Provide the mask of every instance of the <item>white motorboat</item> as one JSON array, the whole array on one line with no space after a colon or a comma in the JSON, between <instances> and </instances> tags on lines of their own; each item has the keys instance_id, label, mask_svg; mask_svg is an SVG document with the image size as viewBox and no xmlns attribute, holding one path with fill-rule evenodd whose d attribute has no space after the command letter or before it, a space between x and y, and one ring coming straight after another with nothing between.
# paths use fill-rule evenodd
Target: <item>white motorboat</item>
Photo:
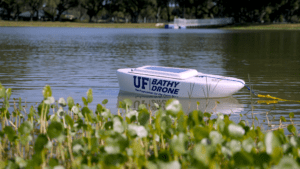
<instances>
[{"instance_id":1,"label":"white motorboat","mask_svg":"<svg viewBox=\"0 0 300 169\"><path fill-rule=\"evenodd\" d=\"M128 92L149 95L156 95L173 97L192 98L213 98L226 97L231 95L235 93L245 86L245 82L243 80L235 78L201 73L194 69L176 68L171 67L151 66L142 66L144 67L118 69L117 72L118 81L119 81L120 90Z\"/></svg>"}]
</instances>

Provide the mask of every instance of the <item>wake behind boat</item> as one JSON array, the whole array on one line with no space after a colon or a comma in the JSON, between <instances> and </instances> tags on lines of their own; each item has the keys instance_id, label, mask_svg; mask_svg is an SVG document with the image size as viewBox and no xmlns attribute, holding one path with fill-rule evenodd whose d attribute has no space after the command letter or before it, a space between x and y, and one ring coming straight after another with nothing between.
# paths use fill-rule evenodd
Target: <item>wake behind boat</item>
<instances>
[{"instance_id":1,"label":"wake behind boat","mask_svg":"<svg viewBox=\"0 0 300 169\"><path fill-rule=\"evenodd\" d=\"M176 97L191 98L213 98L226 97L231 95L235 93L244 87L245 83L243 80L235 78L201 73L194 69L176 68L171 67L151 66L142 66L144 67L118 69L117 72L118 81L119 81L120 90L128 92L150 95L156 95Z\"/></svg>"}]
</instances>

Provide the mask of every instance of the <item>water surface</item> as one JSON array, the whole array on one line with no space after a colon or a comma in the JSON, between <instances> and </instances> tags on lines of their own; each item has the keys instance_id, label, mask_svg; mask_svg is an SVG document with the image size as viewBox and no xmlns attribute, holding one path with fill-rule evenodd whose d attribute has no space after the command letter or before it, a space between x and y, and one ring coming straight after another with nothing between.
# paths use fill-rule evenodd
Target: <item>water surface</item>
<instances>
[{"instance_id":1,"label":"water surface","mask_svg":"<svg viewBox=\"0 0 300 169\"><path fill-rule=\"evenodd\" d=\"M109 100L107 107L111 109L113 113L117 113L117 102L127 97L131 97L135 104L146 103L153 107L153 102L163 104L167 100L156 98L146 98L135 96L125 96L119 93L119 87L115 71L119 68L137 67L147 65L154 65L197 69L200 72L234 77L242 79L251 84L255 92L262 94L267 94L289 100L300 100L300 47L300 31L236 31L213 29L196 29L176 30L154 29L109 29L85 28L0 27L0 82L6 87L13 88L12 98L21 98L29 104L35 104L43 99L42 90L45 85L50 85L55 99L72 96L76 102L82 104L81 97L85 96L89 88L93 88L94 101L90 106L93 110L97 103L101 103L104 98ZM261 104L257 102L265 99L250 96L249 91L245 88L228 98L208 101L199 99L200 105L205 107L198 107L213 112L232 113L231 118L240 119L239 113L244 114L243 119L260 126L262 123L267 130L269 124L278 124L280 116L287 118L290 112L294 112L296 125L300 119L300 102L280 102L276 104ZM181 100L186 111L197 108L197 100ZM220 103L217 108L213 108L218 102ZM257 116L258 121L254 120Z\"/></svg>"}]
</instances>

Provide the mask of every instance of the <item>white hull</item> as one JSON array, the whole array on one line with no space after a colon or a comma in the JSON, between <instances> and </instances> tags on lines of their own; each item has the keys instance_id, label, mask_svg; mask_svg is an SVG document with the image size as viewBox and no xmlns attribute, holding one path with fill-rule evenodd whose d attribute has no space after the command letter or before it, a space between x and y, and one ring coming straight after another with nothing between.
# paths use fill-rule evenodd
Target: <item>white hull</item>
<instances>
[{"instance_id":1,"label":"white hull","mask_svg":"<svg viewBox=\"0 0 300 169\"><path fill-rule=\"evenodd\" d=\"M174 97L189 98L213 98L226 97L231 95L235 93L239 90L244 87L245 83L243 80L235 78L213 75L198 73L194 76L188 77L189 74L193 74L195 70L187 69L188 71L186 74L182 73L169 73L173 75L165 75L163 71L161 71L161 77L159 72L154 75L150 73L147 73L148 70L144 69L140 69L143 71L133 71L136 69L126 68L124 69L118 69L117 72L118 81L119 81L120 90L128 92L149 95L154 95ZM179 76L177 77L171 77L173 76Z\"/></svg>"}]
</instances>

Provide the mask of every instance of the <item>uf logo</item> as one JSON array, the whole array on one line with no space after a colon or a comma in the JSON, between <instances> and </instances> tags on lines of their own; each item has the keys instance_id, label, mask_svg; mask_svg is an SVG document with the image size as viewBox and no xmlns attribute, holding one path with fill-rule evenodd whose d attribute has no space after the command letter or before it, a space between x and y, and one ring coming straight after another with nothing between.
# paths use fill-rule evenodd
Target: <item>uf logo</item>
<instances>
[{"instance_id":1,"label":"uf logo","mask_svg":"<svg viewBox=\"0 0 300 169\"><path fill-rule=\"evenodd\" d=\"M141 89L145 89L145 86L148 85L149 79L149 78L134 76L133 77L134 81L134 85L136 88L140 88L141 86Z\"/></svg>"}]
</instances>

